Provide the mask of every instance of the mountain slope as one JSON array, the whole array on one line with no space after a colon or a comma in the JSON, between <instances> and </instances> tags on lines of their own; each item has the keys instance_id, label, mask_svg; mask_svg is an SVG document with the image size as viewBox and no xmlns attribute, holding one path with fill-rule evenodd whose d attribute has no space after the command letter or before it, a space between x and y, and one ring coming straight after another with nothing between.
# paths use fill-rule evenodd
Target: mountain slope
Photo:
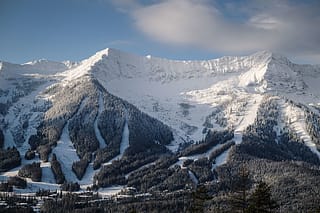
<instances>
[{"instance_id":1,"label":"mountain slope","mask_svg":"<svg viewBox=\"0 0 320 213\"><path fill-rule=\"evenodd\" d=\"M86 74L91 75L112 93L130 102L143 111L157 118L173 127L177 134L199 141L203 136L201 126L212 117L212 112L216 111L218 117L229 121L228 127L237 125L237 121L242 119L241 116L235 116L232 112L232 108L239 111L245 111L245 106L239 107L250 101L251 94L262 94L266 92L290 98L296 98L303 103L307 102L317 104L319 100L319 95L314 84L308 82L309 75L316 75L320 71L315 67L294 65L285 58L268 52L260 52L247 57L227 57L206 61L175 61L151 57L142 57L129 54L113 49L106 49L84 61L80 66L65 73L67 80ZM212 121L212 125L217 129L221 126ZM305 95L310 90L309 94Z\"/></svg>"},{"instance_id":2,"label":"mountain slope","mask_svg":"<svg viewBox=\"0 0 320 213\"><path fill-rule=\"evenodd\" d=\"M320 79L320 66L292 64L287 58L265 51L242 57L226 57L205 61L180 61L138 56L112 49L105 49L78 63L63 63L41 60L19 65L2 62L0 68L0 146L10 161L10 154L5 148L15 146L20 153L22 166L15 168L2 168L9 171L1 175L2 180L17 173L20 168L33 162L41 162L41 167L44 172L42 185L56 188L60 185L47 185L56 182L57 171L53 169L54 175L51 173L53 152L56 156L66 181L79 182L83 189L94 184L100 187L118 185L135 187L138 191L175 190L184 189L187 185L193 187L198 184L209 183L214 187L221 187L221 191L228 190L227 181L223 178L230 169L234 171L245 163L257 169L251 171L257 179L276 180L275 186L282 181L276 169L297 167L301 170L315 171L308 179L310 184L319 177L320 153L320 91L317 83ZM255 167L260 164L273 168L271 173ZM37 153L33 159L25 159L25 153ZM32 186L30 190L37 190L38 184L28 180ZM295 171L290 170L288 176L293 179ZM285 197L282 190L277 192L280 197ZM297 194L296 201L303 191Z\"/></svg>"}]
</instances>

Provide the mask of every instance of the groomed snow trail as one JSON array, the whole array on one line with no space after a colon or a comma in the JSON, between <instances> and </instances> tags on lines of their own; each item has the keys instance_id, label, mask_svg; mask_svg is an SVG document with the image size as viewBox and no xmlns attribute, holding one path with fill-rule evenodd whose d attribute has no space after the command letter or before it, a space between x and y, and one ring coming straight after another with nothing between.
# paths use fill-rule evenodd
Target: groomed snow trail
<instances>
[{"instance_id":1,"label":"groomed snow trail","mask_svg":"<svg viewBox=\"0 0 320 213\"><path fill-rule=\"evenodd\" d=\"M234 134L234 138L233 140L237 143L235 144L239 144L242 142L242 138L243 132L249 125L253 124L254 121L257 115L257 112L258 110L263 97L262 95L258 94L252 94L252 98L250 100L249 105L243 117L240 121L238 125L235 129Z\"/></svg>"},{"instance_id":2,"label":"groomed snow trail","mask_svg":"<svg viewBox=\"0 0 320 213\"><path fill-rule=\"evenodd\" d=\"M121 142L120 149L120 153L119 158L121 159L125 151L129 146L129 132L128 123L126 119L125 125L123 131Z\"/></svg>"},{"instance_id":3,"label":"groomed snow trail","mask_svg":"<svg viewBox=\"0 0 320 213\"><path fill-rule=\"evenodd\" d=\"M92 186L93 182L93 178L95 173L101 170L96 170L96 172L93 168L93 163L89 163L89 164L82 179L77 181L79 184L88 186ZM84 189L86 189L85 187Z\"/></svg>"},{"instance_id":4,"label":"groomed snow trail","mask_svg":"<svg viewBox=\"0 0 320 213\"><path fill-rule=\"evenodd\" d=\"M281 100L280 102L279 100L280 109L285 117L283 119L298 135L304 142L304 143L311 151L317 155L320 160L320 153L315 144L312 140L309 134L307 133L306 128L306 123L305 119L304 112L303 110L295 106L291 105L283 100Z\"/></svg>"},{"instance_id":5,"label":"groomed snow trail","mask_svg":"<svg viewBox=\"0 0 320 213\"><path fill-rule=\"evenodd\" d=\"M128 179L128 178L132 173L137 172L151 166L156 164L154 160L153 162L149 163L146 164L133 171L132 171L125 175L125 178Z\"/></svg>"},{"instance_id":6,"label":"groomed snow trail","mask_svg":"<svg viewBox=\"0 0 320 213\"><path fill-rule=\"evenodd\" d=\"M240 144L242 142L242 138L243 132L249 125L253 124L256 117L261 102L263 98L263 95L257 94L252 94L252 98L251 98L247 108L237 127L235 128L233 142L234 140L236 144ZM216 158L215 163L214 165L213 163L212 169L213 169L226 163L228 159L229 153L232 147L231 145L231 147Z\"/></svg>"},{"instance_id":7,"label":"groomed snow trail","mask_svg":"<svg viewBox=\"0 0 320 213\"><path fill-rule=\"evenodd\" d=\"M80 160L74 147L69 135L69 131L68 127L69 125L69 121L68 121L63 129L61 136L58 142L57 141L57 146L53 149L53 153L55 153L59 162L60 162L62 170L64 174L67 181L70 181L77 182L82 185L86 184L88 185L92 184L93 177L95 173L93 169L93 167L92 163L89 164L83 177L82 180L78 180L78 179L72 170L72 166L73 162L78 161ZM86 99L83 99L77 112L78 113L82 111L88 98L84 98Z\"/></svg>"},{"instance_id":8,"label":"groomed snow trail","mask_svg":"<svg viewBox=\"0 0 320 213\"><path fill-rule=\"evenodd\" d=\"M45 98L41 96L41 92L54 83L49 81L41 85L35 90L29 94L18 99L19 100L10 107L7 114L5 115L4 120L8 126L4 132L4 148L16 146L20 153L24 155L24 154L30 147L28 143L29 138L32 134L36 134L36 129L40 123L40 115L43 112L37 112L32 109L37 107L41 108L45 108L46 102ZM19 131L23 131L23 135L25 140L23 144L19 144L15 142L15 139L11 131L16 129L19 129ZM21 126L22 120L20 119L25 117L29 117L28 122L28 127L26 131L22 129L17 127Z\"/></svg>"},{"instance_id":9,"label":"groomed snow trail","mask_svg":"<svg viewBox=\"0 0 320 213\"><path fill-rule=\"evenodd\" d=\"M169 167L171 168L175 166L176 165L180 166L182 168L186 168L184 167L183 167L183 163L187 160L191 159L192 160L197 160L201 158L209 158L210 154L217 149L219 149L222 145L223 144L219 144L215 146L214 146L206 152L204 153L195 155L187 156L180 157L178 161Z\"/></svg>"},{"instance_id":10,"label":"groomed snow trail","mask_svg":"<svg viewBox=\"0 0 320 213\"><path fill-rule=\"evenodd\" d=\"M103 98L101 92L99 94L99 106L98 113L95 120L94 125L95 134L97 139L99 143L99 146L101 149L106 147L106 143L102 136L98 127L98 120L100 116L104 109L103 104Z\"/></svg>"},{"instance_id":11,"label":"groomed snow trail","mask_svg":"<svg viewBox=\"0 0 320 213\"><path fill-rule=\"evenodd\" d=\"M77 154L69 135L69 129L68 131L69 122L67 122L62 131L61 137L57 143L57 146L53 149L53 153L55 153L59 162L60 162L61 168L64 174L67 181L74 181L72 182L78 181L77 177L76 176L72 171L72 166L73 162L78 161L80 160Z\"/></svg>"},{"instance_id":12,"label":"groomed snow trail","mask_svg":"<svg viewBox=\"0 0 320 213\"><path fill-rule=\"evenodd\" d=\"M197 178L194 173L190 170L188 170L189 177L190 177L193 182L194 182L197 186L199 182Z\"/></svg>"},{"instance_id":13,"label":"groomed snow trail","mask_svg":"<svg viewBox=\"0 0 320 213\"><path fill-rule=\"evenodd\" d=\"M55 183L55 179L51 168L51 163L49 162L41 162L40 166L42 169L42 177L41 181L43 182L50 183Z\"/></svg>"},{"instance_id":14,"label":"groomed snow trail","mask_svg":"<svg viewBox=\"0 0 320 213\"><path fill-rule=\"evenodd\" d=\"M115 157L108 162L103 164L103 165L107 165L111 164L114 160L118 160L121 159L125 151L129 146L130 145L129 142L129 128L128 126L127 115L126 118L125 124L123 130L121 142L120 147L120 154Z\"/></svg>"},{"instance_id":15,"label":"groomed snow trail","mask_svg":"<svg viewBox=\"0 0 320 213\"><path fill-rule=\"evenodd\" d=\"M50 162L44 162L40 161L39 157L37 155L34 159L30 160L26 160L23 155L21 157L22 161L20 166L17 167L1 174L0 177L0 181L5 181L9 178L7 177L17 176L19 171L23 166L27 164L31 164L34 162L41 162L40 166L42 169L42 173L41 182L33 182L30 178L26 178L28 184L26 189L20 189L14 188L14 192L25 193L36 192L42 187L46 189L49 188L53 190L59 188L58 184L55 184L55 179L51 169L51 165Z\"/></svg>"},{"instance_id":16,"label":"groomed snow trail","mask_svg":"<svg viewBox=\"0 0 320 213\"><path fill-rule=\"evenodd\" d=\"M217 167L226 163L228 158L229 152L232 146L227 150L225 151L217 157L216 156L215 162L216 163L212 165L212 170L213 170Z\"/></svg>"}]
</instances>

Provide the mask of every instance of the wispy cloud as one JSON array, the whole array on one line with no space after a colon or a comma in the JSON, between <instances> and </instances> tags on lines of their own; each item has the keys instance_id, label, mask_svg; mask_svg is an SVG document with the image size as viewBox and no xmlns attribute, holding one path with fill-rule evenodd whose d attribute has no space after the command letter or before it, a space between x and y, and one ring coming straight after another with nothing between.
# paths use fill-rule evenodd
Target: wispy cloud
<instances>
[{"instance_id":1,"label":"wispy cloud","mask_svg":"<svg viewBox=\"0 0 320 213\"><path fill-rule=\"evenodd\" d=\"M149 38L163 43L196 47L223 53L240 53L265 49L282 53L289 55L319 55L320 51L320 30L319 26L320 20L320 4L316 1L308 1L304 2L284 0L280 1L272 0L268 1L256 0L230 1L220 1L198 0L160 0L144 5L142 1L134 0L113 1L115 5L127 11L137 29Z\"/></svg>"}]
</instances>

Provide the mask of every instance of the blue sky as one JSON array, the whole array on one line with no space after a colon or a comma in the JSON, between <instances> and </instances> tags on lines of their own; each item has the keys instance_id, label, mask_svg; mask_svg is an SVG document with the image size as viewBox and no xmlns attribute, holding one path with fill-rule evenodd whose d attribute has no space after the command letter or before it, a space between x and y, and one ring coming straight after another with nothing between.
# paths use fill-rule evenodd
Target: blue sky
<instances>
[{"instance_id":1,"label":"blue sky","mask_svg":"<svg viewBox=\"0 0 320 213\"><path fill-rule=\"evenodd\" d=\"M244 55L263 50L268 50L283 54L298 63L320 63L320 5L317 0L312 1L284 0L172 0L117 0L0 0L0 60L21 63L36 59L44 58L57 61L68 60L78 61L88 57L101 49L111 47L141 55L150 54L156 56L174 59L210 59L225 55Z\"/></svg>"}]
</instances>

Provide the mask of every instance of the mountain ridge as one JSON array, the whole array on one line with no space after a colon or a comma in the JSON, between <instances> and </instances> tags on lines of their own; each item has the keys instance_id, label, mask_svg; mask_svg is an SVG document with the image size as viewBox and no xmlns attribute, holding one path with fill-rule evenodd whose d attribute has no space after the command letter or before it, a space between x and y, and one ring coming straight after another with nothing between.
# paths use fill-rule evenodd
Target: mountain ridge
<instances>
[{"instance_id":1,"label":"mountain ridge","mask_svg":"<svg viewBox=\"0 0 320 213\"><path fill-rule=\"evenodd\" d=\"M304 65L298 65L291 62L283 56L266 51L261 51L248 56L240 57L234 57L228 56L216 59L201 61L188 61L170 60L147 56L139 56L117 50L111 48L107 48L80 62L74 67L70 69L63 63L53 62L45 60L41 60L20 65L9 64L2 62L2 66L0 73L4 75L3 70L15 70L10 74L30 74L46 70L46 74L52 76L48 78L57 80L64 84L83 76L89 75L100 82L103 87L115 94L127 100L135 96L155 96L156 99L164 99L163 95L156 90L162 90L164 86L174 87L173 84L186 84L186 86L180 85L176 95L180 97L181 102L198 103L203 103L208 104L210 101L203 98L217 90L237 88L237 90L244 90L258 94L262 94L267 92L287 96L291 94L305 93L305 89L310 89L312 93L318 88L313 84L307 84L303 78L311 73L314 78L320 76L320 72L317 67ZM140 88L143 84L150 89L147 94ZM230 82L233 86L229 88L222 85L222 82ZM116 85L124 82L128 88L120 88ZM196 81L203 82L206 86L198 86ZM147 113L152 114L151 110L144 110L143 107L138 107ZM310 93L310 99L317 96L317 94ZM124 92L128 92L130 97L124 96ZM136 101L132 101L133 104L139 106ZM305 66L308 72L304 73ZM212 87L216 82L218 86ZM203 91L201 87L208 88ZM200 96L196 97L196 91ZM307 104L318 104L316 102ZM158 100L152 104L157 104ZM313 80L309 78L306 80Z\"/></svg>"},{"instance_id":2,"label":"mountain ridge","mask_svg":"<svg viewBox=\"0 0 320 213\"><path fill-rule=\"evenodd\" d=\"M27 178L31 191L36 191L40 185L57 189L63 180L70 182L79 182L83 189L88 186L95 186L103 188L115 185L135 187L138 191L147 190L176 190L199 184L210 184L214 187L223 187L227 180L223 178L228 169L238 168L244 162L256 169L257 164L268 164L271 168L283 167L294 168L299 164L299 168L312 170L320 164L320 122L320 92L318 84L320 77L320 69L316 66L294 64L284 57L265 51L242 57L233 57L229 56L205 61L183 61L163 59L150 56L138 56L112 49L105 49L69 68L65 63L54 63L44 60L22 65L1 63L0 76L0 137L4 156L11 155L7 148L14 146L20 154L21 167L8 168L0 163L1 169L7 171L0 175L1 181L18 174L20 169L37 161L43 173L43 180L39 183ZM252 172L259 178L264 178L262 169ZM282 179L278 174L271 171L270 175L277 181ZM26 159L27 153L34 153L34 159ZM312 182L318 177L315 173L308 181ZM56 162L61 164L60 173ZM307 164L302 166L298 162L303 162Z\"/></svg>"},{"instance_id":3,"label":"mountain ridge","mask_svg":"<svg viewBox=\"0 0 320 213\"><path fill-rule=\"evenodd\" d=\"M141 75L145 75L149 72L154 75L160 72L164 75L170 75L174 78L185 72L189 73L189 76L183 76L188 77L198 74L194 72L201 71L202 76L206 72L221 72L238 71L240 69L260 63L271 57L272 53L265 51L260 52L244 57L231 57L231 56L208 60L173 60L147 56L144 57L127 53L114 49L108 48L98 52L91 57L82 61L80 66L76 68L71 74L75 74L82 75L78 73L79 69L83 70L94 71L94 69L99 69L99 64L105 70L109 68L106 64L110 63L109 61L116 63L109 65L112 70L116 69L121 70L126 73L117 73L118 78L122 75L132 78ZM133 73L127 73L128 68ZM112 79L117 76L111 76Z\"/></svg>"}]
</instances>

